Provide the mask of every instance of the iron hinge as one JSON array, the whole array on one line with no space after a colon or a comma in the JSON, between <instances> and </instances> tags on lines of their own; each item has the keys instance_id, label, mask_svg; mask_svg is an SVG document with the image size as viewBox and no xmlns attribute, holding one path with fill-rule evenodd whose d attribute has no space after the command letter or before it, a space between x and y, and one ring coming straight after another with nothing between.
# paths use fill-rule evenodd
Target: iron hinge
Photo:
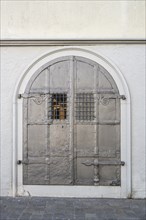
<instances>
[{"instance_id":1,"label":"iron hinge","mask_svg":"<svg viewBox=\"0 0 146 220\"><path fill-rule=\"evenodd\" d=\"M119 98L123 100L126 100L126 96L124 95L120 95L120 97Z\"/></svg>"}]
</instances>

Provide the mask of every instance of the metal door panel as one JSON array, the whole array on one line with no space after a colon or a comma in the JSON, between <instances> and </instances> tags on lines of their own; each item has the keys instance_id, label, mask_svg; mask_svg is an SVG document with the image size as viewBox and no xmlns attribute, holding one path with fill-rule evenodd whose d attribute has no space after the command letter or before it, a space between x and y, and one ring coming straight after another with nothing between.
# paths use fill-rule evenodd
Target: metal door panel
<instances>
[{"instance_id":1,"label":"metal door panel","mask_svg":"<svg viewBox=\"0 0 146 220\"><path fill-rule=\"evenodd\" d=\"M32 84L30 89L30 93L33 93L38 92L36 93L44 92L48 91L48 77L49 79L48 69L46 68L45 70L41 71L41 72L35 79Z\"/></svg>"},{"instance_id":2,"label":"metal door panel","mask_svg":"<svg viewBox=\"0 0 146 220\"><path fill-rule=\"evenodd\" d=\"M119 91L115 82L112 77L106 69L100 65L98 65L98 75L99 73L97 83L97 88L101 88L99 89L103 88L103 90L110 89L112 89L114 93L119 93Z\"/></svg>"},{"instance_id":3,"label":"metal door panel","mask_svg":"<svg viewBox=\"0 0 146 220\"><path fill-rule=\"evenodd\" d=\"M72 159L71 159L68 157L51 157L50 162L50 184L61 185L69 185L73 183L72 166Z\"/></svg>"},{"instance_id":4,"label":"metal door panel","mask_svg":"<svg viewBox=\"0 0 146 220\"><path fill-rule=\"evenodd\" d=\"M79 123L76 127L76 133L77 131L76 136L77 136L76 139L77 143L76 141L77 149L77 156L93 156L94 154L94 150L96 142L96 138L95 127L94 125L79 125Z\"/></svg>"},{"instance_id":5,"label":"metal door panel","mask_svg":"<svg viewBox=\"0 0 146 220\"><path fill-rule=\"evenodd\" d=\"M100 121L113 120L119 120L116 117L116 99L113 99L107 100L105 96L104 98L101 98L103 99L98 102L100 102L99 105L99 119ZM106 100L103 100L104 99ZM98 106L98 103L97 104Z\"/></svg>"},{"instance_id":6,"label":"metal door panel","mask_svg":"<svg viewBox=\"0 0 146 220\"><path fill-rule=\"evenodd\" d=\"M53 156L66 156L70 154L71 153L69 147L69 125L65 124L53 124L51 125L50 126L50 135L49 133L50 141L50 155Z\"/></svg>"},{"instance_id":7,"label":"metal door panel","mask_svg":"<svg viewBox=\"0 0 146 220\"><path fill-rule=\"evenodd\" d=\"M38 99L40 99L40 103L38 103L38 101L36 97L30 98L28 100L28 123L34 124L44 122L47 120L47 107L46 98L43 99L45 100L41 102L41 100L39 96L38 95Z\"/></svg>"},{"instance_id":8,"label":"metal door panel","mask_svg":"<svg viewBox=\"0 0 146 220\"><path fill-rule=\"evenodd\" d=\"M98 184L103 185L111 185L109 186L116 185L120 185L120 166L115 166L109 165L103 166L105 165L100 166L99 164L100 181L100 183Z\"/></svg>"},{"instance_id":9,"label":"metal door panel","mask_svg":"<svg viewBox=\"0 0 146 220\"><path fill-rule=\"evenodd\" d=\"M67 57L53 62L35 75L29 83L28 87L24 96L24 139L23 162L23 183L34 185L38 184L63 185L112 185L120 185L121 176L120 157L120 98L118 89L113 79L107 71L101 66L87 59L79 57ZM62 104L63 101L57 101L57 96L64 97L66 104ZM54 111L59 112L60 116L55 115Z\"/></svg>"},{"instance_id":10,"label":"metal door panel","mask_svg":"<svg viewBox=\"0 0 146 220\"><path fill-rule=\"evenodd\" d=\"M101 88L108 89L112 89L112 85L111 84L107 79L103 72L101 73L100 71L99 76L98 87Z\"/></svg>"},{"instance_id":11,"label":"metal door panel","mask_svg":"<svg viewBox=\"0 0 146 220\"><path fill-rule=\"evenodd\" d=\"M116 126L119 126L117 125L99 125L99 146L103 149L109 149L107 150L112 149L110 150L116 149L116 146L120 143L116 142L118 141L117 138L117 132L118 132L116 128Z\"/></svg>"},{"instance_id":12,"label":"metal door panel","mask_svg":"<svg viewBox=\"0 0 146 220\"><path fill-rule=\"evenodd\" d=\"M87 63L83 62L77 61L77 68L76 66L77 70L76 68L77 80L76 78L77 89L82 89L86 90L91 89L91 90L93 89L94 81L94 71L93 66Z\"/></svg>"},{"instance_id":13,"label":"metal door panel","mask_svg":"<svg viewBox=\"0 0 146 220\"><path fill-rule=\"evenodd\" d=\"M69 71L70 65L69 61L65 61L61 62L58 62L53 65L50 66L50 89L58 89L60 88L61 90L66 89L70 88L69 87Z\"/></svg>"},{"instance_id":14,"label":"metal door panel","mask_svg":"<svg viewBox=\"0 0 146 220\"><path fill-rule=\"evenodd\" d=\"M96 140L96 124L89 124L92 122L97 118L95 116L96 112L94 94L96 84L96 78L97 72L95 66L90 62L86 62L86 59L81 58L81 62L79 57L77 57L75 65L76 65L75 70L76 70L75 77L76 75L75 82L75 115L74 138L74 144L76 147L74 152L75 152L74 167L75 171L75 184L78 185L94 185L94 167L92 166L87 166L83 163L88 160L92 160L95 156Z\"/></svg>"},{"instance_id":15,"label":"metal door panel","mask_svg":"<svg viewBox=\"0 0 146 220\"><path fill-rule=\"evenodd\" d=\"M113 146L108 149L107 148L106 146L103 146L99 147L99 155L101 159L101 157L106 158L112 158L116 157L116 151L115 146Z\"/></svg>"},{"instance_id":16,"label":"metal door panel","mask_svg":"<svg viewBox=\"0 0 146 220\"><path fill-rule=\"evenodd\" d=\"M25 176L24 180L24 184L37 185L45 185L49 183L49 181L47 177L46 179L47 175L48 165L44 164L41 164L37 162L37 164L32 164L24 165L25 168L27 165L27 176ZM26 180L26 184L25 182Z\"/></svg>"},{"instance_id":17,"label":"metal door panel","mask_svg":"<svg viewBox=\"0 0 146 220\"><path fill-rule=\"evenodd\" d=\"M46 147L47 149L47 125L29 125L28 128L28 156L36 156L40 157L45 155L47 150Z\"/></svg>"},{"instance_id":18,"label":"metal door panel","mask_svg":"<svg viewBox=\"0 0 146 220\"><path fill-rule=\"evenodd\" d=\"M28 133L27 148L24 149L23 164L24 164L23 168L24 172L23 176L24 184L32 184L30 185L37 184L46 184L45 179L45 178L47 174L47 166L46 162L47 146L47 126L45 125L28 125Z\"/></svg>"},{"instance_id":19,"label":"metal door panel","mask_svg":"<svg viewBox=\"0 0 146 220\"><path fill-rule=\"evenodd\" d=\"M92 160L91 159L90 157L85 157L79 158L78 156L77 161L77 170L75 183L78 185L94 185L94 179L93 181L94 176L93 167L91 166L85 166L83 163L88 160Z\"/></svg>"}]
</instances>

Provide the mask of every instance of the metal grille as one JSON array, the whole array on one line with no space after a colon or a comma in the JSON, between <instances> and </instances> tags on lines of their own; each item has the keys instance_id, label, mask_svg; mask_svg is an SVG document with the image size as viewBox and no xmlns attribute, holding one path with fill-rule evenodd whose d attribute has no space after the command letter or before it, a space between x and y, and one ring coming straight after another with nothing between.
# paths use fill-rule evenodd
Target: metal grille
<instances>
[{"instance_id":1,"label":"metal grille","mask_svg":"<svg viewBox=\"0 0 146 220\"><path fill-rule=\"evenodd\" d=\"M61 120L65 120L67 117L67 94L53 93L51 97L51 119Z\"/></svg>"},{"instance_id":2,"label":"metal grille","mask_svg":"<svg viewBox=\"0 0 146 220\"><path fill-rule=\"evenodd\" d=\"M75 117L76 115L76 120L81 120L85 121L87 120L89 121L94 120L94 95L91 93L77 93L76 96L76 112Z\"/></svg>"}]
</instances>

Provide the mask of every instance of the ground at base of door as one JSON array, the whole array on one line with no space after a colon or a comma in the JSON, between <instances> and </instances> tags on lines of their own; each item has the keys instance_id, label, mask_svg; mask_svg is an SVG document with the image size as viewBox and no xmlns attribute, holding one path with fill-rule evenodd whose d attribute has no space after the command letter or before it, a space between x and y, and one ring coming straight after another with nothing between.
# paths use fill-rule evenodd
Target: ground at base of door
<instances>
[{"instance_id":1,"label":"ground at base of door","mask_svg":"<svg viewBox=\"0 0 146 220\"><path fill-rule=\"evenodd\" d=\"M146 220L146 200L141 199L94 199L72 198L59 198L37 197L14 197L16 198L8 197L0 197L0 220Z\"/></svg>"}]
</instances>

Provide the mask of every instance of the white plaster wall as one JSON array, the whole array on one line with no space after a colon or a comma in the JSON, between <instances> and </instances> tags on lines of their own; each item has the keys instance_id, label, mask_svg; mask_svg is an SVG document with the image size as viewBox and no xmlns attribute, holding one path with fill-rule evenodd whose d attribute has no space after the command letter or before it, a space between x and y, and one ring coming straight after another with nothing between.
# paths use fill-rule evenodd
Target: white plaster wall
<instances>
[{"instance_id":1,"label":"white plaster wall","mask_svg":"<svg viewBox=\"0 0 146 220\"><path fill-rule=\"evenodd\" d=\"M51 0L14 0L1 0L1 35L2 39L82 39L80 38L89 39L87 38L96 39L145 39L145 28L146 24L145 19L145 8L146 10L145 0L99 0L95 1L89 0L84 1L82 0Z\"/></svg>"},{"instance_id":2,"label":"white plaster wall","mask_svg":"<svg viewBox=\"0 0 146 220\"><path fill-rule=\"evenodd\" d=\"M142 198L146 196L145 187L146 156L145 145L145 61L145 49L146 49L144 45L100 45L94 46L82 47L93 51L108 59L118 67L124 76L126 80L130 90L132 103L132 113L131 111L132 119L132 193L134 198ZM12 101L14 93L15 88L20 76L24 70L34 62L37 58L41 57L44 53L48 53L51 49L56 49L59 47L1 47L1 100L2 104L1 113L1 175L1 193L3 196L12 195L12 132L13 124L12 117L13 119L12 110Z\"/></svg>"}]
</instances>

